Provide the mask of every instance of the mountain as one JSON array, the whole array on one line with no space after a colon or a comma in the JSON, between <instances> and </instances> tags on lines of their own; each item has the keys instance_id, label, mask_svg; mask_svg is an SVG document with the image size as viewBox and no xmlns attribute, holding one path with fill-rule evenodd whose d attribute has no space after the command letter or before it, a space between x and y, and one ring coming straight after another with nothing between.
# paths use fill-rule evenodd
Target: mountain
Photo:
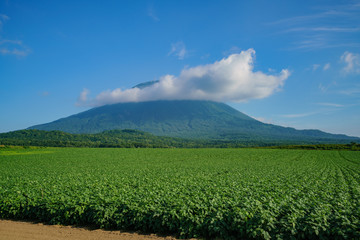
<instances>
[{"instance_id":1,"label":"mountain","mask_svg":"<svg viewBox=\"0 0 360 240\"><path fill-rule=\"evenodd\" d=\"M326 143L359 141L359 138L327 133L317 130L299 130L263 123L252 118L223 103L208 101L182 100L174 101L157 101L130 103L121 103L103 106L95 108L64 118L48 123L30 127L29 129L48 130L58 130L70 133L99 133L107 130L120 129L133 129L148 132L158 136L165 136L198 139L209 139L251 141L291 141L294 143Z\"/></svg>"}]
</instances>

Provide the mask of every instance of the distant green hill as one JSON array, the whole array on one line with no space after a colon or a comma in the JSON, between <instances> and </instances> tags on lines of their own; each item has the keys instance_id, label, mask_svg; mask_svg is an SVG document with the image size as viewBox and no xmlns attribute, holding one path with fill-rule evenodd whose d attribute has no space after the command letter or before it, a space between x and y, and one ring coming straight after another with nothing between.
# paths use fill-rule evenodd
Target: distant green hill
<instances>
[{"instance_id":1,"label":"distant green hill","mask_svg":"<svg viewBox=\"0 0 360 240\"><path fill-rule=\"evenodd\" d=\"M208 101L182 100L176 101L156 101L132 103L121 103L103 106L99 107L48 123L30 127L29 129L50 130L58 130L70 133L99 133L107 130L122 129L132 129L144 131L159 136L165 136L196 139L231 140L244 141L265 141L263 142L291 141L294 143L325 143L359 141L359 138L351 137L344 135L338 135L326 133L318 130L299 130L263 123L252 118L223 103Z\"/></svg>"}]
</instances>

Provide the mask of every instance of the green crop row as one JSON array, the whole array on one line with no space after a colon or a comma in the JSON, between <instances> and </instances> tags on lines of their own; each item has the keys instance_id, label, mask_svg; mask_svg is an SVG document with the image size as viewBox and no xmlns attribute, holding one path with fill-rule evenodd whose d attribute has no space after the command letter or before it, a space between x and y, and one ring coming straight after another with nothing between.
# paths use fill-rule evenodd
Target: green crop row
<instances>
[{"instance_id":1,"label":"green crop row","mask_svg":"<svg viewBox=\"0 0 360 240\"><path fill-rule=\"evenodd\" d=\"M91 225L104 228L171 234L184 238L193 237L215 239L360 239L360 152L340 151L319 151L264 149L96 149L46 148L44 149L20 149L0 150L0 218L27 219L56 224L64 224Z\"/></svg>"}]
</instances>

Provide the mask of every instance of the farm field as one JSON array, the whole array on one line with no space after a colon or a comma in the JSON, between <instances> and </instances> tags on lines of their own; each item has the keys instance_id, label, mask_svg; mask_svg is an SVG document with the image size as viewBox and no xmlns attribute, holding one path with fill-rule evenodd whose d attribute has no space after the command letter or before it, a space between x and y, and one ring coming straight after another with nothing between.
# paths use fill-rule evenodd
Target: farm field
<instances>
[{"instance_id":1,"label":"farm field","mask_svg":"<svg viewBox=\"0 0 360 240\"><path fill-rule=\"evenodd\" d=\"M325 151L266 149L100 149L78 148L46 148L42 149L0 149L0 219L21 219L34 220L52 224L62 224L89 225L101 228L171 234L184 238L261 239L360 239L360 152L346 151Z\"/></svg>"}]
</instances>

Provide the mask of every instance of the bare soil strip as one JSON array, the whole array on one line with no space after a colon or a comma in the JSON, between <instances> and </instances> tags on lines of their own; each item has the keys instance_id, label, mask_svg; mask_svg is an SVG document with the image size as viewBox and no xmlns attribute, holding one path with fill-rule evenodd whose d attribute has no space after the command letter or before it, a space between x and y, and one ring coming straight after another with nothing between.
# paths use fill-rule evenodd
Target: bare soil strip
<instances>
[{"instance_id":1,"label":"bare soil strip","mask_svg":"<svg viewBox=\"0 0 360 240\"><path fill-rule=\"evenodd\" d=\"M111 231L103 230L99 229L93 230L71 226L51 225L45 225L41 223L24 222L16 221L4 220L0 220L0 240L28 240L32 239L41 240L85 240L145 240L175 240L176 238L170 236L164 237L158 236L154 234L146 235L135 233L131 233L116 231Z\"/></svg>"}]
</instances>

